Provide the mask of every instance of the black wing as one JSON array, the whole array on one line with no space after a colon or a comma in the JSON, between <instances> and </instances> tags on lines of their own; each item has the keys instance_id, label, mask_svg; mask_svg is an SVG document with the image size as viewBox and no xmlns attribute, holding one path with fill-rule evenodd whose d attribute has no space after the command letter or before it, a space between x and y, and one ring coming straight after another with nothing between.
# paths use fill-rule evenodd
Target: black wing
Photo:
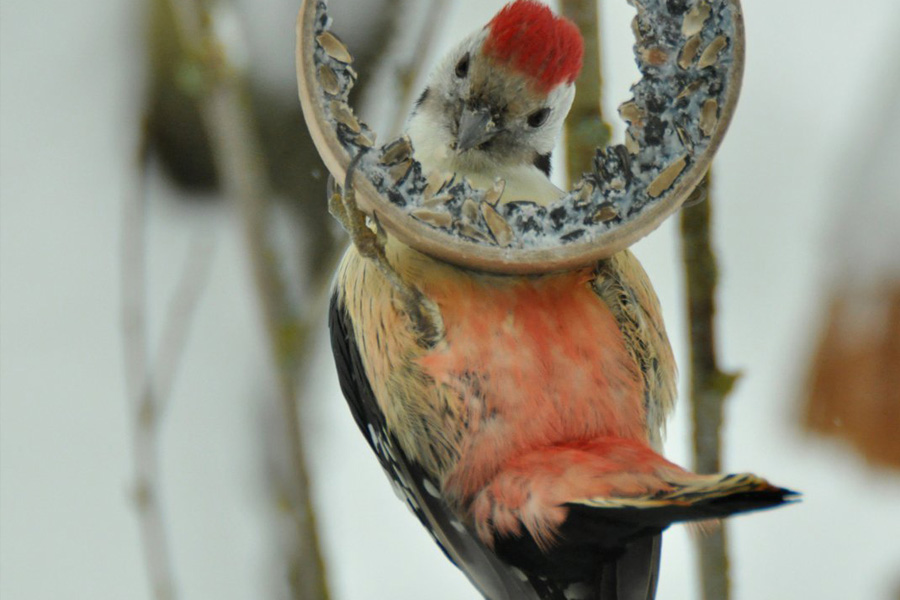
<instances>
[{"instance_id":1,"label":"black wing","mask_svg":"<svg viewBox=\"0 0 900 600\"><path fill-rule=\"evenodd\" d=\"M596 509L572 504L568 506L569 512L560 529L557 543L548 551L541 550L527 532L519 536L497 538L496 550L502 559L516 565L533 576L534 581L553 582L546 592L541 590L542 598L562 597L568 600L654 600L658 581L662 531L669 523L620 522L618 509ZM549 595L551 587L563 596Z\"/></svg>"},{"instance_id":2,"label":"black wing","mask_svg":"<svg viewBox=\"0 0 900 600\"><path fill-rule=\"evenodd\" d=\"M395 437L388 428L366 375L349 314L335 293L331 299L329 319L332 347L341 388L356 422L393 484L399 486L409 506L451 561L462 570L487 600L566 600L565 595L539 595L524 573L517 572L508 565L502 562L473 535L453 514L440 497L439 486L428 476L420 465L406 457Z\"/></svg>"}]
</instances>

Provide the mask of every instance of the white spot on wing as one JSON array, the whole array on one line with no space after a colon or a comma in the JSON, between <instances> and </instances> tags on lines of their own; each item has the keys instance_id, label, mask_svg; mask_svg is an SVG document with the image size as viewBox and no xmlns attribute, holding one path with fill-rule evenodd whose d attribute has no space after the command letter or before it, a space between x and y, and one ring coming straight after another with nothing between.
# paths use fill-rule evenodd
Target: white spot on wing
<instances>
[{"instance_id":1,"label":"white spot on wing","mask_svg":"<svg viewBox=\"0 0 900 600\"><path fill-rule=\"evenodd\" d=\"M437 499L441 499L441 495L438 489L432 484L430 480L426 479L423 479L423 484L424 488L428 494Z\"/></svg>"},{"instance_id":2,"label":"white spot on wing","mask_svg":"<svg viewBox=\"0 0 900 600\"><path fill-rule=\"evenodd\" d=\"M399 500L405 501L407 496L403 487L395 480L391 478L392 489Z\"/></svg>"},{"instance_id":3,"label":"white spot on wing","mask_svg":"<svg viewBox=\"0 0 900 600\"><path fill-rule=\"evenodd\" d=\"M591 589L583 583L576 583L567 587L564 591L564 593L566 600L584 600L590 597Z\"/></svg>"}]
</instances>

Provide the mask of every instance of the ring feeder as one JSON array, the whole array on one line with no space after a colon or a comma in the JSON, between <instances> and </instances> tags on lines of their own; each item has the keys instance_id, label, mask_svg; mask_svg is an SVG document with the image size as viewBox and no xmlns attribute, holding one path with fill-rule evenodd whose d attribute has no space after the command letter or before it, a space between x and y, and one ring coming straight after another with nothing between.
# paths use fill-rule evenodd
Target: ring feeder
<instances>
[{"instance_id":1,"label":"ring feeder","mask_svg":"<svg viewBox=\"0 0 900 600\"><path fill-rule=\"evenodd\" d=\"M536 274L580 267L615 254L645 236L682 205L705 174L731 120L739 96L744 62L744 31L739 0L629 0L638 12L631 25L635 38L634 53L642 78L630 88L634 96L618 108L627 125L624 144L597 149L592 170L558 201L548 206L526 201L501 203L502 181L489 190L473 188L463 176L426 177L405 136L376 148L374 131L355 116L347 97L357 78L348 48L331 32L326 3L321 0L304 0L297 21L297 70L300 100L310 133L328 169L339 182L343 182L352 159L358 157L353 183L359 208L369 215L375 214L387 232L414 249L456 265L495 273Z\"/></svg>"}]
</instances>

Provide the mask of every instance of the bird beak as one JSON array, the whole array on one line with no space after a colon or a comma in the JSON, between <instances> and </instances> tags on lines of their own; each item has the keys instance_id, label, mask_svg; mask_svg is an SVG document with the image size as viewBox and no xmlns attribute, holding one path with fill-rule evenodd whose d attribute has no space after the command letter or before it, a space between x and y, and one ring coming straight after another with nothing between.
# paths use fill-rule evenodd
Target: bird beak
<instances>
[{"instance_id":1,"label":"bird beak","mask_svg":"<svg viewBox=\"0 0 900 600\"><path fill-rule=\"evenodd\" d=\"M474 110L463 106L458 123L456 151L460 153L479 146L494 137L499 131L491 116L490 111L485 108L478 108Z\"/></svg>"}]
</instances>

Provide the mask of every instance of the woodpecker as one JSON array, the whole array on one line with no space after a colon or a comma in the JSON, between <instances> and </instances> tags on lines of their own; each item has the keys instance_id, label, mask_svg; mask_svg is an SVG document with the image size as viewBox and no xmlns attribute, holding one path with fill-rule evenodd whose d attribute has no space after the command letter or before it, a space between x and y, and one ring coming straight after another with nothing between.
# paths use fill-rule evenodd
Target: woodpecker
<instances>
[{"instance_id":1,"label":"woodpecker","mask_svg":"<svg viewBox=\"0 0 900 600\"><path fill-rule=\"evenodd\" d=\"M662 429L676 396L676 368L655 292L637 259L627 250L595 264L565 272L528 276L497 275L461 268L424 255L387 236L356 227L358 235L340 263L330 309L331 340L341 386L355 420L399 492L448 556L488 600L653 600L658 576L661 532L673 522L704 521L782 504L794 494L751 474L697 475L661 457ZM517 0L505 6L486 26L463 40L435 69L411 116L406 130L425 172L454 172L483 187L505 180L502 202L526 199L549 205L563 194L548 178L550 155L574 96L574 83L582 63L582 39L575 25L534 0ZM335 211L346 219L352 206Z\"/></svg>"}]
</instances>

